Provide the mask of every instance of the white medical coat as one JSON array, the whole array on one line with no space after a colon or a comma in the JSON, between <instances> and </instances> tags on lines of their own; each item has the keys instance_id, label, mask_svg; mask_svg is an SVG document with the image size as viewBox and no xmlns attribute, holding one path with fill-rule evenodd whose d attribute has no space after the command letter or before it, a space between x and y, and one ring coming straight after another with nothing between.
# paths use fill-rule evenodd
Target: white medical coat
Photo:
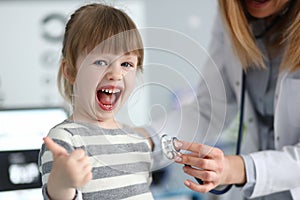
<instances>
[{"instance_id":1,"label":"white medical coat","mask_svg":"<svg viewBox=\"0 0 300 200\"><path fill-rule=\"evenodd\" d=\"M293 72L284 71L280 73L277 82L274 100L274 134L275 150L257 152L258 148L258 131L255 114L246 90L245 112L244 122L247 128L247 132L243 139L242 148L242 154L249 153L254 161L256 172L256 182L253 193L251 197L256 197L286 190L290 190L294 199L300 199L300 70ZM223 24L221 20L217 19L213 32L213 40L210 47L210 54L214 61L221 71L226 91L228 107L228 116L234 116L229 112L235 112L238 105L240 105L240 101L242 76L242 68L240 63L233 51L229 38L225 33ZM210 74L210 68L205 66L205 72L204 77L213 77L212 75L206 76L205 73ZM205 98L204 95L199 94L198 98ZM200 106L199 109L206 109Z\"/></svg>"},{"instance_id":2,"label":"white medical coat","mask_svg":"<svg viewBox=\"0 0 300 200\"><path fill-rule=\"evenodd\" d=\"M300 70L293 72L288 72L284 71L280 73L277 82L274 100L274 118L275 150L271 150L258 152L258 127L256 116L247 91L245 95L245 110L244 123L247 127L247 131L244 135L241 153L250 155L254 161L256 173L256 182L253 193L251 197L255 197L262 196L286 190L290 190L293 199L300 199ZM242 80L242 67L240 62L234 52L228 36L224 30L224 23L218 16L213 29L209 53L214 63L210 61L200 70L202 78L197 91L197 102L183 106L179 114L176 112L169 114L168 119L164 121L164 126L161 130L162 132L173 133L180 139L204 143L212 139L217 141L220 130L229 126L235 117L239 110ZM222 78L222 84L219 83L220 75ZM153 127L160 126L154 123ZM235 188L232 192L238 192ZM196 133L191 133L194 129Z\"/></svg>"}]
</instances>

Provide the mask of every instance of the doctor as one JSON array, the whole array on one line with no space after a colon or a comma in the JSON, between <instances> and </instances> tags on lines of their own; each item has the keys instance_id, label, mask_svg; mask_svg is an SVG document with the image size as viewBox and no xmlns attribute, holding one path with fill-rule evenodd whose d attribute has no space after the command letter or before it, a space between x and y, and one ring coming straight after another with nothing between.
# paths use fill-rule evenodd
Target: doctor
<instances>
[{"instance_id":1,"label":"doctor","mask_svg":"<svg viewBox=\"0 0 300 200\"><path fill-rule=\"evenodd\" d=\"M220 100L219 104L226 104L226 114L225 127L231 122L239 111L242 81L242 71L246 73L245 84L245 95L244 124L245 128L240 155L224 155L223 151L218 148L198 143L190 143L181 140L175 144L180 148L188 150L193 153L178 155L175 159L176 163L186 164L182 170L187 174L199 178L205 183L201 185L192 180L187 180L183 183L191 189L198 192L207 192L221 185L235 185L231 191L238 195L229 199L253 198L258 199L300 199L300 47L300 0L219 0L219 5L221 17L216 20L210 54L221 72L226 94L226 102ZM200 113L201 122L211 118L215 123L219 116L217 112L210 116L206 104L211 96L205 85L215 78L210 66L205 66L204 79L200 83L198 98L199 110L189 109ZM190 116L183 116L184 119Z\"/></svg>"}]
</instances>

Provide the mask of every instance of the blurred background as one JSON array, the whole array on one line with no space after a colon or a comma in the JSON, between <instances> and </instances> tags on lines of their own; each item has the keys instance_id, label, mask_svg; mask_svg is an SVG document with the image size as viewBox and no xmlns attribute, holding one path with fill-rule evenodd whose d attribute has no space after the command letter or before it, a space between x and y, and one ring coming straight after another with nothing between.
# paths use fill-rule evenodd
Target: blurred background
<instances>
[{"instance_id":1,"label":"blurred background","mask_svg":"<svg viewBox=\"0 0 300 200\"><path fill-rule=\"evenodd\" d=\"M42 199L40 178L37 166L37 155L42 142L42 137L46 136L50 128L65 119L68 114L68 110L59 93L56 84L56 79L65 24L70 14L81 5L92 1L74 0L0 0L0 91L0 199ZM138 77L137 88L118 116L119 120L134 126L148 125L152 119L164 112L178 109L178 103L191 101L199 76L195 72L195 68L179 55L159 48L146 48L144 73ZM133 19L139 28L145 32L144 39L147 40L148 29L165 32L169 31L174 34L173 40L179 35L199 45L205 50L208 46L211 39L211 29L217 9L216 0L207 0L203 1L193 0L186 1L174 0L119 0L106 0L105 3L113 5L126 11ZM183 183L186 177L181 170L182 166L171 164L166 167L154 172L154 180L151 188L156 199L212 199L207 195L201 195L187 190ZM203 62L208 58L203 57Z\"/></svg>"}]
</instances>

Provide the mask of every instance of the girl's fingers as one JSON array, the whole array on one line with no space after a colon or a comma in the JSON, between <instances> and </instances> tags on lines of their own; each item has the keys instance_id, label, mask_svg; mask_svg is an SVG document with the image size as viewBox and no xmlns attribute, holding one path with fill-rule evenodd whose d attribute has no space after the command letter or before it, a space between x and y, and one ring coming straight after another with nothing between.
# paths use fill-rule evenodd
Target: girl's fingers
<instances>
[{"instance_id":1,"label":"girl's fingers","mask_svg":"<svg viewBox=\"0 0 300 200\"><path fill-rule=\"evenodd\" d=\"M90 172L86 174L83 179L83 182L86 183L91 180L93 176L92 177L92 172Z\"/></svg>"},{"instance_id":2,"label":"girl's fingers","mask_svg":"<svg viewBox=\"0 0 300 200\"><path fill-rule=\"evenodd\" d=\"M68 155L68 154L65 148L64 148L58 144L54 142L51 138L47 137L43 138L43 139L46 146L52 153L54 157L56 157L60 155Z\"/></svg>"},{"instance_id":3,"label":"girl's fingers","mask_svg":"<svg viewBox=\"0 0 300 200\"><path fill-rule=\"evenodd\" d=\"M83 182L85 183L92 179L92 166L88 164L84 166L82 171L83 177Z\"/></svg>"},{"instance_id":4,"label":"girl's fingers","mask_svg":"<svg viewBox=\"0 0 300 200\"><path fill-rule=\"evenodd\" d=\"M77 149L73 151L70 155L73 159L78 160L80 160L85 157L85 151L82 149Z\"/></svg>"},{"instance_id":5,"label":"girl's fingers","mask_svg":"<svg viewBox=\"0 0 300 200\"><path fill-rule=\"evenodd\" d=\"M90 164L89 159L89 157L84 155L81 159L78 160L78 162L83 163L85 165L86 164Z\"/></svg>"}]
</instances>

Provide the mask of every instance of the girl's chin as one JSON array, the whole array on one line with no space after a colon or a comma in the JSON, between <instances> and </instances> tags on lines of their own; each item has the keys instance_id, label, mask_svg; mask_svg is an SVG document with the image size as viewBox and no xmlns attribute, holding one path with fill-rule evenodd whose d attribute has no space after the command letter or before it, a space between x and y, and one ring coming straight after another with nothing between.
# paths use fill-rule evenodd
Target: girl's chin
<instances>
[{"instance_id":1,"label":"girl's chin","mask_svg":"<svg viewBox=\"0 0 300 200\"><path fill-rule=\"evenodd\" d=\"M98 103L99 106L102 111L107 112L111 112L116 108L116 104L113 105L109 104L110 105L106 104Z\"/></svg>"},{"instance_id":2,"label":"girl's chin","mask_svg":"<svg viewBox=\"0 0 300 200\"><path fill-rule=\"evenodd\" d=\"M110 105L105 105L101 103L98 102L98 108L100 108L96 110L96 112L103 113L103 114L107 113L107 114L111 113L115 113L118 112L120 106L118 102L114 103L116 104Z\"/></svg>"}]
</instances>

